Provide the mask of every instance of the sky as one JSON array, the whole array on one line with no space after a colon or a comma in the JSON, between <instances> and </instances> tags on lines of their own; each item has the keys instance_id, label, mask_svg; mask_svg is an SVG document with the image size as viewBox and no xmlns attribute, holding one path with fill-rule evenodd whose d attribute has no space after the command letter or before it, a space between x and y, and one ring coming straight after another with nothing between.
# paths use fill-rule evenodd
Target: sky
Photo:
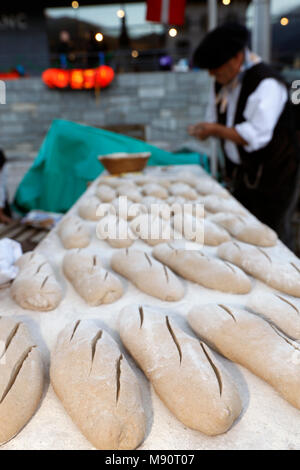
<instances>
[{"instance_id":1,"label":"sky","mask_svg":"<svg viewBox=\"0 0 300 470\"><path fill-rule=\"evenodd\" d=\"M117 11L120 7L122 2L120 4L84 7L80 7L75 10L71 8L59 8L47 9L47 14L52 17L68 16L87 21L102 27L104 33L107 32L112 35L118 35L121 21L117 16ZM141 34L154 32L161 33L163 27L159 24L146 22L146 1L134 4L129 4L123 3L126 12L127 24L131 36L137 36ZM300 6L300 0L271 0L272 16L279 16L288 13L289 10ZM248 13L251 18L252 9L250 5Z\"/></svg>"},{"instance_id":2,"label":"sky","mask_svg":"<svg viewBox=\"0 0 300 470\"><path fill-rule=\"evenodd\" d=\"M300 7L300 0L271 0L272 12L273 14L278 15L286 12L293 8Z\"/></svg>"},{"instance_id":3,"label":"sky","mask_svg":"<svg viewBox=\"0 0 300 470\"><path fill-rule=\"evenodd\" d=\"M120 9L121 3L119 4L85 7L80 7L75 10L71 8L57 8L47 9L47 15L53 17L68 16L93 23L102 27L104 32L108 32L113 35L119 35L119 30L121 22L117 15L117 11ZM154 32L161 33L163 30L160 24L146 22L146 2L141 2L136 4L129 4L123 3L126 14L127 26L132 36Z\"/></svg>"}]
</instances>

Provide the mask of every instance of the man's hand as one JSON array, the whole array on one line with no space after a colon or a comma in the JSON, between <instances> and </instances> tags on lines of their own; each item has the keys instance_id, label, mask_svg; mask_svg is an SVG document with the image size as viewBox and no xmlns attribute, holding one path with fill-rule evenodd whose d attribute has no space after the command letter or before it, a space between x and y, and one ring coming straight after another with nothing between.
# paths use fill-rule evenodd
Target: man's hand
<instances>
[{"instance_id":1,"label":"man's hand","mask_svg":"<svg viewBox=\"0 0 300 470\"><path fill-rule=\"evenodd\" d=\"M245 146L249 143L243 139L238 133L235 128L230 128L220 124L216 123L211 123L203 122L189 127L188 130L189 135L197 138L203 141L210 137L216 137L224 140L228 140L233 142L241 146Z\"/></svg>"},{"instance_id":2,"label":"man's hand","mask_svg":"<svg viewBox=\"0 0 300 470\"><path fill-rule=\"evenodd\" d=\"M192 136L198 138L198 139L203 141L209 138L210 137L216 136L217 125L216 123L212 123L202 122L204 123L199 123L195 125L188 128L188 134Z\"/></svg>"},{"instance_id":3,"label":"man's hand","mask_svg":"<svg viewBox=\"0 0 300 470\"><path fill-rule=\"evenodd\" d=\"M3 210L4 209L0 208L0 223L4 224L8 224L12 223L12 219L4 214Z\"/></svg>"}]
</instances>

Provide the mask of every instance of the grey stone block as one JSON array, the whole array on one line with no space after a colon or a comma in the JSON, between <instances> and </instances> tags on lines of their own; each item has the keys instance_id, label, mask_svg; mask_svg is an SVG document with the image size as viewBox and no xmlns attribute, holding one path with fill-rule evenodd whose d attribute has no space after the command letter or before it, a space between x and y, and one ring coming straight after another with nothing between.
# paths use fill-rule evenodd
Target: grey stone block
<instances>
[{"instance_id":1,"label":"grey stone block","mask_svg":"<svg viewBox=\"0 0 300 470\"><path fill-rule=\"evenodd\" d=\"M165 88L161 87L155 87L151 86L153 87L140 87L138 90L138 94L139 98L162 98L165 96L166 92Z\"/></svg>"}]
</instances>

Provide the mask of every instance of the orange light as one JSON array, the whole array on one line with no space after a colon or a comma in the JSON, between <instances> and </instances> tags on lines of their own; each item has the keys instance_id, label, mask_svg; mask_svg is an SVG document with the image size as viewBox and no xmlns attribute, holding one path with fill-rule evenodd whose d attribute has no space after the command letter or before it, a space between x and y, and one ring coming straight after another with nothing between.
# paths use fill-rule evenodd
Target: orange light
<instances>
[{"instance_id":1,"label":"orange light","mask_svg":"<svg viewBox=\"0 0 300 470\"><path fill-rule=\"evenodd\" d=\"M96 86L103 88L107 87L113 80L114 78L114 71L111 67L103 65L97 68L96 77Z\"/></svg>"},{"instance_id":2,"label":"orange light","mask_svg":"<svg viewBox=\"0 0 300 470\"><path fill-rule=\"evenodd\" d=\"M73 89L91 89L96 87L103 88L107 87L114 79L114 71L110 66L103 65L95 69L77 69L73 70L53 69L47 69L42 74L42 81L50 88L66 88L69 86Z\"/></svg>"},{"instance_id":3,"label":"orange light","mask_svg":"<svg viewBox=\"0 0 300 470\"><path fill-rule=\"evenodd\" d=\"M282 17L284 18L281 18L280 22L282 26L287 26L289 23L289 19L286 17Z\"/></svg>"},{"instance_id":4,"label":"orange light","mask_svg":"<svg viewBox=\"0 0 300 470\"><path fill-rule=\"evenodd\" d=\"M81 89L83 88L84 82L83 72L81 69L77 69L75 70L71 70L70 75L70 85L72 89Z\"/></svg>"},{"instance_id":5,"label":"orange light","mask_svg":"<svg viewBox=\"0 0 300 470\"><path fill-rule=\"evenodd\" d=\"M95 78L96 74L94 69L87 69L83 71L84 83L84 88L87 89L91 89L95 87Z\"/></svg>"},{"instance_id":6,"label":"orange light","mask_svg":"<svg viewBox=\"0 0 300 470\"><path fill-rule=\"evenodd\" d=\"M104 38L103 34L99 32L97 34L96 32L95 38L97 42L102 42Z\"/></svg>"},{"instance_id":7,"label":"orange light","mask_svg":"<svg viewBox=\"0 0 300 470\"><path fill-rule=\"evenodd\" d=\"M51 88L66 88L69 84L69 72L65 70L59 69L48 69L42 73L42 78L45 84Z\"/></svg>"}]
</instances>

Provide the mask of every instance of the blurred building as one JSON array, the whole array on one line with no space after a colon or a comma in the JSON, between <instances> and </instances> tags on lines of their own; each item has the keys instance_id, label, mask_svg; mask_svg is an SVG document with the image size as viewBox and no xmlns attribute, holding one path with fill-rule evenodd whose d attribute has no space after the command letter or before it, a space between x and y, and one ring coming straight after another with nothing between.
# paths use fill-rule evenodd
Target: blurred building
<instances>
[{"instance_id":1,"label":"blurred building","mask_svg":"<svg viewBox=\"0 0 300 470\"><path fill-rule=\"evenodd\" d=\"M79 8L71 8L72 0L41 0L38 4L22 3L12 0L0 4L0 72L4 72L17 68L35 76L49 66L61 66L61 53L65 47L69 67L96 65L105 57L106 62L110 63L118 69L118 60L122 65L118 71L151 71L168 69L181 59L189 61L195 47L205 34L208 27L207 0L187 0L186 19L183 27L176 27L174 35L169 35L170 26L154 23L145 22L145 15L136 22L132 18L133 7L141 6L145 9L146 2L134 0L119 1L115 0L84 0L78 1ZM300 0L297 8L288 8L289 2L271 1L272 38L272 61L280 66L300 68ZM251 14L253 3L249 0L218 0L218 24L230 20L246 23L251 27ZM89 18L83 12L89 6L97 13ZM102 16L103 8L111 9L111 21L107 21L107 14ZM60 40L63 31L69 35L70 40L64 44ZM127 17L117 18L116 11L124 8ZM100 32L104 35L102 40L97 42L94 37ZM281 4L280 11L273 8L277 3ZM162 65L162 57L166 66ZM293 0L293 5L298 3Z\"/></svg>"},{"instance_id":2,"label":"blurred building","mask_svg":"<svg viewBox=\"0 0 300 470\"><path fill-rule=\"evenodd\" d=\"M116 11L123 6L126 12L126 16L130 16L130 6L146 4L146 2L131 0L122 3L114 0L101 1L89 0L79 1L79 8L71 8L71 1L41 0L38 6L26 3L20 4L13 0L0 5L0 71L6 71L18 67L23 67L28 74L39 74L42 70L51 65L60 65L60 54L64 45L60 41L61 33L65 31L70 35L69 49L66 54L70 59L70 66L86 65L88 61L86 57L88 50L88 43L97 61L97 53L104 52L107 56L107 61L113 61L119 53L121 57L126 47L131 50L125 71L154 70L160 69L160 56L172 56L173 63L183 58L189 59L196 45L207 31L207 0L187 0L186 21L184 26L176 28L176 37L168 35L169 27L154 23L133 24L129 21L126 26L124 18L119 18L118 24L114 27L108 27L104 19L102 25L100 9L94 19L87 21L81 13L86 6L102 6L114 5ZM230 20L237 20L245 22L247 8L250 0L233 0L227 6L220 2L219 11L219 22ZM100 30L105 37L97 47L91 48L94 37ZM126 46L121 47L122 39L127 36ZM51 13L57 8L56 15Z\"/></svg>"}]
</instances>

